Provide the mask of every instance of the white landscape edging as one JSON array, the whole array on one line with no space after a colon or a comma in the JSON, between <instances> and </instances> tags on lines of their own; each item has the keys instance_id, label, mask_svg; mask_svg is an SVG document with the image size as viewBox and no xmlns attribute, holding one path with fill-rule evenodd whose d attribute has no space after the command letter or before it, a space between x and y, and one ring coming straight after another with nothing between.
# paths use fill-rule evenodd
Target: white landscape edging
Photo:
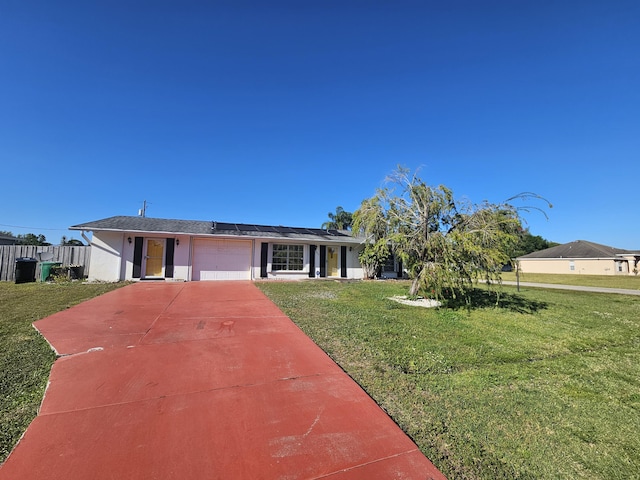
<instances>
[{"instance_id":1,"label":"white landscape edging","mask_svg":"<svg viewBox=\"0 0 640 480\"><path fill-rule=\"evenodd\" d=\"M402 304L421 307L426 308L432 308L441 306L441 302L433 299L419 298L415 299L410 299L405 296L394 296L388 298Z\"/></svg>"}]
</instances>

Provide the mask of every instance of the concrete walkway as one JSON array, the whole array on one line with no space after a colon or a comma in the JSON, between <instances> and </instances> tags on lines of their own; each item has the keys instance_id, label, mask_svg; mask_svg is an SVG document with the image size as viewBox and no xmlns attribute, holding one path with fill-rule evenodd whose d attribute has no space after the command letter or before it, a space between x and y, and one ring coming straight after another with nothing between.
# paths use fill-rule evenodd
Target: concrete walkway
<instances>
[{"instance_id":1,"label":"concrete walkway","mask_svg":"<svg viewBox=\"0 0 640 480\"><path fill-rule=\"evenodd\" d=\"M0 480L35 479L160 479L335 479L445 479L442 475L374 401L250 282L139 283L117 290L34 323L62 357L55 362L41 410L14 451L0 469Z\"/></svg>"},{"instance_id":2,"label":"concrete walkway","mask_svg":"<svg viewBox=\"0 0 640 480\"><path fill-rule=\"evenodd\" d=\"M554 289L558 289L589 292L621 294L628 295L640 295L640 290L637 290L614 288L594 287L556 284L525 282L520 282L520 287L532 287ZM517 281L503 281L502 283L506 285L517 285Z\"/></svg>"}]
</instances>

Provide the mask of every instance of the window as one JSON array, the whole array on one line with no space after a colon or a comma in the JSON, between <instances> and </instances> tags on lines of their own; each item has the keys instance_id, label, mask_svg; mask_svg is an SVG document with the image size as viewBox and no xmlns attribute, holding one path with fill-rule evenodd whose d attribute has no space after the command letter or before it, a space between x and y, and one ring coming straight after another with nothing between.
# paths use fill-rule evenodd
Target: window
<instances>
[{"instance_id":1,"label":"window","mask_svg":"<svg viewBox=\"0 0 640 480\"><path fill-rule=\"evenodd\" d=\"M303 270L303 261L304 245L283 245L273 244L272 269L274 271L299 271Z\"/></svg>"},{"instance_id":2,"label":"window","mask_svg":"<svg viewBox=\"0 0 640 480\"><path fill-rule=\"evenodd\" d=\"M394 255L389 255L387 258L383 267L383 271L386 272L395 272L395 259Z\"/></svg>"},{"instance_id":3,"label":"window","mask_svg":"<svg viewBox=\"0 0 640 480\"><path fill-rule=\"evenodd\" d=\"M569 267L571 271L574 271L575 269L575 263L574 261L570 261L569 263Z\"/></svg>"}]
</instances>

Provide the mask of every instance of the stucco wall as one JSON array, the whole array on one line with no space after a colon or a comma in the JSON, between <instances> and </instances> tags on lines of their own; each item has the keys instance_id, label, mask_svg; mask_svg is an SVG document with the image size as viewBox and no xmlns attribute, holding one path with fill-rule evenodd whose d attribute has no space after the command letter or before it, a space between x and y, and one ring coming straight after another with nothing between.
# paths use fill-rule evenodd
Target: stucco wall
<instances>
[{"instance_id":1,"label":"stucco wall","mask_svg":"<svg viewBox=\"0 0 640 480\"><path fill-rule=\"evenodd\" d=\"M364 272L359 260L358 256L363 247L360 245L353 245L347 247L347 277L351 279L364 279Z\"/></svg>"},{"instance_id":2,"label":"stucco wall","mask_svg":"<svg viewBox=\"0 0 640 480\"><path fill-rule=\"evenodd\" d=\"M185 281L190 280L190 266L191 252L190 237L186 235L182 236L175 236L176 244L174 250L174 275L173 279L177 281L181 280Z\"/></svg>"},{"instance_id":3,"label":"stucco wall","mask_svg":"<svg viewBox=\"0 0 640 480\"><path fill-rule=\"evenodd\" d=\"M271 265L272 253L272 243L284 244L283 243L299 244L299 242L291 242L275 241L269 243L267 270L268 274L267 278L277 280L294 280L309 279L310 257L310 245L305 244L304 257L303 256L304 265L303 270L294 272L272 271ZM363 270L358 259L358 246L351 245L351 251L349 245L347 245L347 278L352 279L363 279ZM261 267L260 269L261 257L261 240L255 240L254 244L253 265L253 279L260 279ZM338 253L338 271L340 272L341 260L341 245L332 245ZM320 250L318 247L315 252L315 269L318 270L320 263ZM339 273L337 277L326 277L329 278L340 278ZM315 277L315 270L312 275Z\"/></svg>"},{"instance_id":4,"label":"stucco wall","mask_svg":"<svg viewBox=\"0 0 640 480\"><path fill-rule=\"evenodd\" d=\"M133 260L136 234L132 234L116 232L95 232L92 239L91 264L88 276L90 281L99 281L114 282L122 280L133 280ZM189 277L190 245L190 239L187 235L171 237L180 242L174 247L174 274L173 279L187 281ZM168 238L161 235L146 235L143 239L152 238ZM128 238L133 240L129 243Z\"/></svg>"},{"instance_id":5,"label":"stucco wall","mask_svg":"<svg viewBox=\"0 0 640 480\"><path fill-rule=\"evenodd\" d=\"M180 280L185 281L189 279L190 243L190 237L187 235L173 235L169 237L161 234L157 235L144 235L131 233L124 235L122 268L120 274L120 280L133 280L133 263L135 243L134 240L136 236L142 236L144 240L143 247L143 252L145 251L147 239L156 238L162 240L169 238L173 238L176 242L174 246L174 271L173 280ZM145 264L143 258L142 271L144 273ZM128 242L128 238L132 239L131 243ZM166 256L166 242L164 253ZM163 258L163 268L167 268L165 267Z\"/></svg>"},{"instance_id":6,"label":"stucco wall","mask_svg":"<svg viewBox=\"0 0 640 480\"><path fill-rule=\"evenodd\" d=\"M113 282L123 280L133 280L133 262L136 233L108 232L95 232L92 239L91 262L91 267L88 275L90 280ZM174 250L174 280L181 280L188 281L192 279L191 267L193 251L192 238L187 235L177 235L169 238L175 238L176 242ZM286 280L309 279L310 251L309 245L305 243L304 258L304 269L299 272L275 272L271 271L272 243L269 241L268 266L268 278L273 279ZM354 245L346 245L347 255L347 278L354 279L363 279L363 270L357 257L360 246ZM252 267L253 279L260 279L261 241L256 239L253 243L253 258ZM340 272L341 261L340 256L341 252L340 245L333 245L338 253L338 268ZM145 240L151 238L167 239L166 235L143 235ZM315 250L315 266L319 268L320 256L319 249ZM143 259L142 269L143 275L145 267ZM280 240L273 243L285 243ZM300 242L288 242L296 245Z\"/></svg>"},{"instance_id":7,"label":"stucco wall","mask_svg":"<svg viewBox=\"0 0 640 480\"><path fill-rule=\"evenodd\" d=\"M89 281L97 281L114 282L121 279L121 256L120 252L124 249L125 238L122 233L114 232L99 232L99 234L94 233L91 245L91 262L88 277Z\"/></svg>"},{"instance_id":8,"label":"stucco wall","mask_svg":"<svg viewBox=\"0 0 640 480\"><path fill-rule=\"evenodd\" d=\"M519 262L519 268L522 273L539 273L562 274L608 275L629 275L627 262L623 262L623 272L617 271L617 262L612 259L533 259L527 260L522 258Z\"/></svg>"}]
</instances>

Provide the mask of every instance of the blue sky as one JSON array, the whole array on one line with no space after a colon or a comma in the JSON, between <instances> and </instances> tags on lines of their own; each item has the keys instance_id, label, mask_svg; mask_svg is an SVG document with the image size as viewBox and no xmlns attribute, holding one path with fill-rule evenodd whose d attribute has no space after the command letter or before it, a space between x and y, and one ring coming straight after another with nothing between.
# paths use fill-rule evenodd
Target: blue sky
<instances>
[{"instance_id":1,"label":"blue sky","mask_svg":"<svg viewBox=\"0 0 640 480\"><path fill-rule=\"evenodd\" d=\"M544 215L534 212L526 216L531 233L561 243L582 239L629 249L640 248L637 178L640 140L640 2L634 1L307 1L61 1L0 0L0 156L3 191L0 231L43 233L56 244L71 225L116 215L136 215L144 199L148 202L147 216L155 217L319 227L338 204L353 212L399 164L419 170L421 178L431 185L443 184L474 202L499 202L525 190L547 197L555 206Z\"/></svg>"}]
</instances>

